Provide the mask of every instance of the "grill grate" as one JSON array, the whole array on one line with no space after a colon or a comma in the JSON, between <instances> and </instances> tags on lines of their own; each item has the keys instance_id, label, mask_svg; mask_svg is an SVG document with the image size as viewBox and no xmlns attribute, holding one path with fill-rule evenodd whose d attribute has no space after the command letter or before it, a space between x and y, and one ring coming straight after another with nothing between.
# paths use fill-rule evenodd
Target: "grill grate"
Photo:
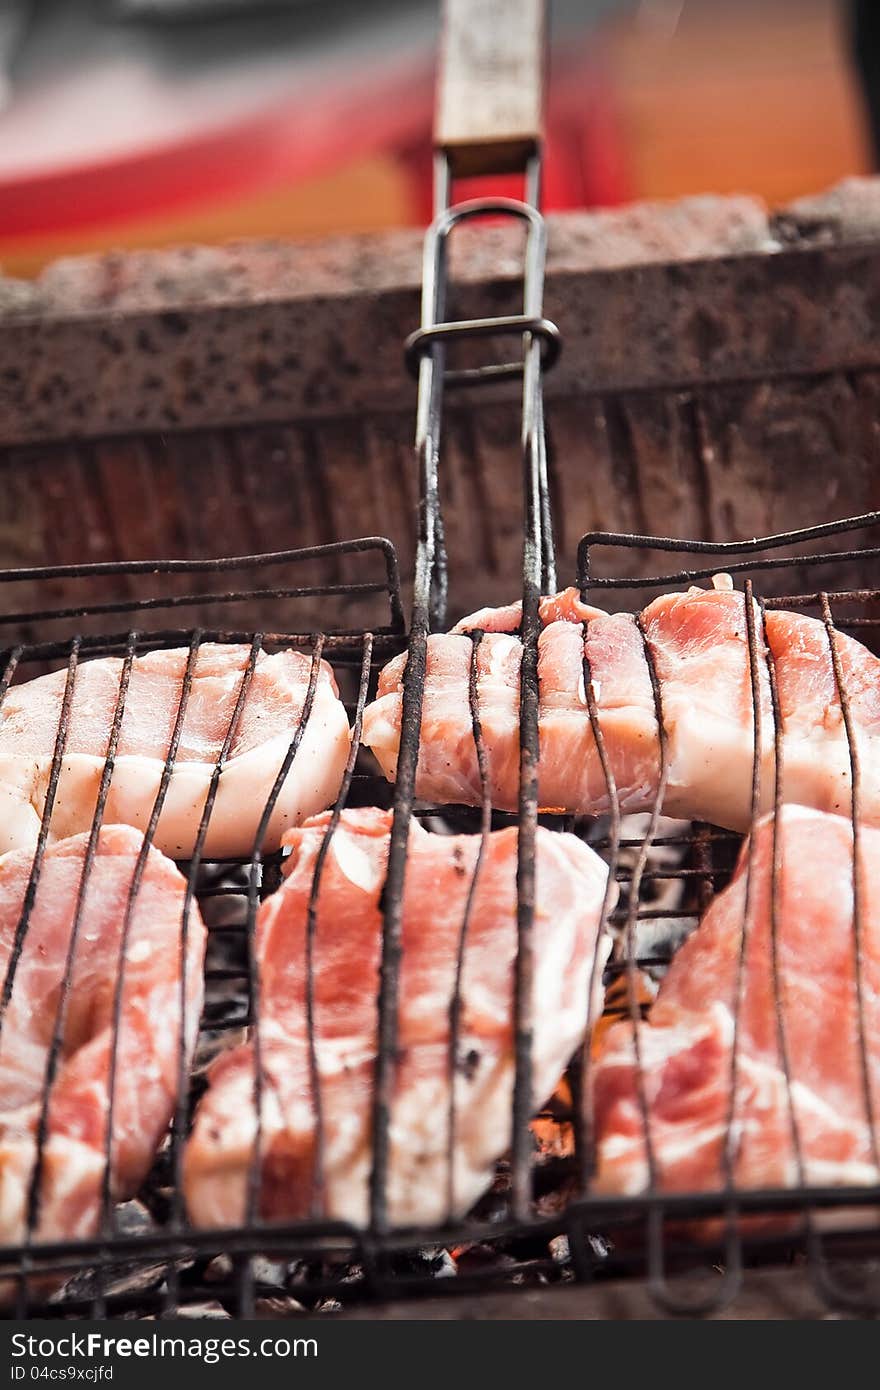
<instances>
[{"instance_id":1,"label":"grill grate","mask_svg":"<svg viewBox=\"0 0 880 1390\"><path fill-rule=\"evenodd\" d=\"M661 1193L652 1142L650 1116L638 1052L638 1030L634 1030L640 1112L654 1204L647 1221L648 1268L656 1297L671 1311L707 1312L734 1296L741 1282L744 1242L740 1219L744 1211L797 1209L803 1223L804 1245L818 1288L834 1305L865 1313L878 1308L877 1289L856 1291L840 1283L828 1262L827 1241L817 1219L821 1206L846 1204L845 1190L807 1184L802 1138L793 1093L792 1052L782 1007L778 935L779 884L782 865L779 831L783 768L783 720L774 660L763 630L767 609L817 609L827 635L828 651L847 741L851 778L853 949L862 1094L874 1168L880 1178L880 1168L864 1003L864 911L860 850L860 757L839 646L838 631L872 629L878 622L877 614L863 611L880 601L880 589L822 590L767 599L755 593L753 574L801 567L810 574L826 565L852 564L860 578L878 553L875 547L798 554L801 545L877 528L880 514L870 514L749 542L715 543L597 533L583 537L578 552L580 590L630 587L665 588L710 577L718 566L661 574L637 581L591 577L591 552L603 546L714 556L726 562L729 556L747 553L757 558L724 564L725 571L742 575L754 739L750 825L759 820L762 735L761 672L766 669L771 699L774 778L772 871L770 901L771 970L777 1044L784 1077L797 1180L793 1188L797 1201L744 1192L736 1188L734 1165L737 1072L747 936L751 926L750 899L754 873L754 837L748 839L746 883L734 1005L730 1090L723 1150L726 1200L715 1208L725 1217L724 1282L708 1299L681 1305L666 1283L662 1217L677 1205L669 1195ZM660 685L653 677L656 716L661 734L661 776L640 858L644 860L663 798L666 751ZM629 1014L635 1023L638 1019L637 974L642 965L635 950L631 908L625 936ZM849 1206L876 1207L880 1186L849 1190ZM835 620L831 604L858 609ZM601 738L593 705L589 713L597 741ZM645 638L645 655L653 672L650 646ZM771 553L782 549L796 551L792 556ZM691 1203L685 1198L680 1209L688 1213Z\"/></svg>"},{"instance_id":2,"label":"grill grate","mask_svg":"<svg viewBox=\"0 0 880 1390\"><path fill-rule=\"evenodd\" d=\"M224 963L208 967L201 1044L212 1050L218 1034L259 1021L259 995L252 955L254 921L259 901L278 884L280 855L263 856L257 847L245 861L210 862L202 850L219 783L247 700L259 653L290 646L303 648L310 656L310 675L302 715L265 806L254 844L260 846L276 799L309 721L321 656L330 652L356 736L345 772L339 807L365 775L356 769L361 715L373 665L401 647L405 632L394 547L380 537L275 554L210 561L84 565L0 574L7 595L17 582L43 582L48 589L61 576L90 587L96 579L129 581L140 576L246 575L245 584L216 592L168 595L5 613L0 621L21 636L56 627L68 632L45 641L19 641L0 655L0 703L14 683L65 659L66 677L44 811L29 882L0 994L0 1028L12 994L42 867L63 760L81 655L122 654L119 684L60 989L36 1126L37 1156L29 1180L26 1241L20 1248L0 1253L0 1276L14 1275L16 1311L23 1316L48 1294L37 1277L89 1268L96 1293L85 1301L96 1316L108 1308L106 1289L129 1238L134 1238L134 1251L165 1272L164 1307L177 1304L178 1258L160 1249L185 1228L181 1180L182 1154L192 1103L184 1028L179 1029L178 1062L179 1098L167 1147L147 1184L150 1205L142 1205L139 1231L119 1230L111 1192L110 1156L127 938L146 863L175 766L198 652L205 641L248 642L249 650L232 715L217 755L191 859L184 866L186 890L181 929L181 959L185 961L189 903L198 898L209 921L217 902L238 907L211 926L211 942L225 941ZM134 657L173 644L189 649L171 739L125 906L114 985L109 1100L101 1199L101 1237L95 1241L50 1247L34 1243L52 1084L59 1059L87 885L94 863L112 777ZM305 606L320 597L330 617L334 603L341 622L317 633L162 628L82 635L84 621L119 614L150 619L160 610L219 605L252 613L256 601L275 617L291 599ZM373 630L350 631L344 624L345 602L372 594L377 612ZM281 569L286 581L274 587L254 589L246 580L269 569ZM342 560L359 566L359 576L350 583L327 581ZM295 584L290 578L323 567L325 576ZM239 1284L242 1304L248 1303L246 1271ZM181 970L181 1011L185 1011L186 977ZM161 1211L161 1227L155 1226L149 1208ZM232 988L238 1007L221 997ZM85 1306L74 1294L70 1306Z\"/></svg>"},{"instance_id":3,"label":"grill grate","mask_svg":"<svg viewBox=\"0 0 880 1390\"><path fill-rule=\"evenodd\" d=\"M195 659L205 640L246 642L251 647L238 701L218 757L194 855L185 865L188 900L198 899L210 930L207 996L195 1068L188 1076L182 1039L178 1057L180 1096L168 1141L135 1204L113 1206L105 1152L102 1230L96 1238L0 1248L0 1280L9 1281L17 1313L165 1313L217 1303L231 1315L310 1309L366 1298L647 1272L656 1298L670 1311L707 1311L736 1295L745 1263L805 1258L817 1285L834 1306L875 1309L878 1291L845 1278L851 1263L868 1272L879 1241L869 1214L880 1204L880 1184L858 1189L804 1187L770 1191L735 1190L709 1193L663 1194L655 1184L640 1198L601 1198L592 1191L593 1143L589 1114L590 1050L574 1059L564 1086L532 1124L530 999L537 824L575 830L604 854L624 891L622 911L605 906L617 947L606 973L609 1015L641 1016L648 981L662 971L674 945L728 878L739 838L709 826L675 827L661 821L662 787L639 827L621 814L608 758L604 762L611 812L601 823L539 815L537 791L539 598L556 587L541 387L557 338L542 314L543 225L537 210L539 165L528 170L526 203L482 201L449 209L449 171L441 159L437 176L439 216L428 238L422 327L409 344L420 377L416 448L421 494L413 608L406 632L394 549L380 538L232 560L69 566L0 573L5 592L46 584L47 601L0 617L11 643L2 658L0 700L20 678L63 663L68 680L32 883L36 887L64 750L66 723L81 657L121 654L121 678L84 881L107 796L132 660L141 652L179 644L190 650L177 718L145 843L152 839L172 773ZM324 852L345 805L393 805L394 817L385 892L368 1231L320 1217L321 1109L317 1100L318 1160L311 1219L271 1224L258 1215L261 1122L260 997L254 958L254 922L259 903L280 882L279 856L255 852L241 861L208 861L201 851L210 810L260 649L298 647L311 657L310 692L284 766L291 766L309 717L320 658L331 657L356 734ZM472 830L484 840L493 827L515 822L519 830L517 958L514 986L516 1072L510 1159L500 1164L495 1185L467 1219L438 1228L399 1231L388 1222L389 1110L395 1073L402 900L409 828L415 816L438 830ZM469 697L483 797L479 808L428 807L414 798L428 633L444 622L446 586L439 469L444 390L514 372L522 372L524 529L520 797L513 817L491 809L476 678L479 633L473 636ZM863 587L880 548L838 549L838 538L877 530L880 513L730 546L594 532L580 543L578 581L582 592L630 604L635 589L665 588L711 576L718 564L637 578L596 576L593 561L605 547L627 549L641 574L645 550L721 560L758 602L758 618L746 603L752 697L759 693L762 615L771 607L815 608L824 623L852 754L854 835L858 833L859 764L835 633L850 629L871 638L880 590ZM248 1218L234 1229L198 1231L188 1227L181 1192L181 1155L207 1056L245 1026L254 1040L257 1139L248 1188ZM460 220L493 215L520 219L527 233L523 315L490 328L513 332L523 343L521 361L447 371L450 344L487 333L485 321L446 322L446 242ZM361 718L378 664L407 648L398 784L389 789L358 745ZM456 985L450 1005L450 1066L458 1039L461 974L478 859L459 936ZM741 1216L794 1212L801 1229L772 1237L742 1227ZM792 596L761 597L756 578L791 568L805 588ZM696 1302L682 1302L675 1275L721 1262ZM820 1228L823 1212L858 1206L864 1228L831 1235ZM721 1241L695 1246L682 1222L708 1216L724 1218ZM140 627L140 619L189 611L213 615L205 626ZM382 609L374 626L346 627L345 606L374 597ZM817 585L826 564L853 566L855 588L826 591ZM63 577L83 586L83 603L52 607L52 584ZM318 1097L312 970L306 988L312 1089ZM66 994L63 988L40 1115L43 1135ZM589 717L600 753L603 739L588 668L584 671ZM296 618L317 600L327 616L318 633ZM321 854L313 884L307 948L311 966ZM769 664L777 771L782 720ZM853 945L857 962L863 926L856 876ZM29 1228L37 1217L40 1159L30 1189ZM450 1173L457 1121L451 1102L446 1116ZM212 587L233 572L248 575L241 588ZM104 585L121 580L129 596L109 601ZM652 677L658 727L662 730L662 687ZM121 970L115 982L116 1034L122 997ZM27 904L16 937L21 945L29 928ZM754 727L760 736L761 703L754 697ZM780 1040L786 1058L784 1019L778 1008ZM125 617L138 626L109 631ZM757 810L757 757L752 808ZM283 578L268 584L273 565ZM642 1105L649 1151L648 1108Z\"/></svg>"}]
</instances>

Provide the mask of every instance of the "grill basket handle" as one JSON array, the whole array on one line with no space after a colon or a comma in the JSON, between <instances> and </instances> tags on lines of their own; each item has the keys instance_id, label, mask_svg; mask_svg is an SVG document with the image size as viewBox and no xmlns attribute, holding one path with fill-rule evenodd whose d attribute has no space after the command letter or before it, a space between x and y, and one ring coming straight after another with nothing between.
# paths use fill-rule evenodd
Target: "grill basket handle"
<instances>
[{"instance_id":1,"label":"grill basket handle","mask_svg":"<svg viewBox=\"0 0 880 1390\"><path fill-rule=\"evenodd\" d=\"M444 0L434 144L446 155L454 178L522 172L539 147L543 131L542 108L546 0Z\"/></svg>"}]
</instances>

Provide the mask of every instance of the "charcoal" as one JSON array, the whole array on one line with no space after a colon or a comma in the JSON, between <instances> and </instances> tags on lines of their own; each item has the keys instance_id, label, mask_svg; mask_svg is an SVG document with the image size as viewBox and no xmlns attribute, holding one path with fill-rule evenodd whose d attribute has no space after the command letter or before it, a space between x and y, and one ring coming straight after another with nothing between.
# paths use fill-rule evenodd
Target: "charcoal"
<instances>
[{"instance_id":1,"label":"charcoal","mask_svg":"<svg viewBox=\"0 0 880 1390\"><path fill-rule=\"evenodd\" d=\"M444 1249L431 1259L431 1271L437 1279L455 1277L458 1271L456 1263L449 1251Z\"/></svg>"},{"instance_id":2,"label":"charcoal","mask_svg":"<svg viewBox=\"0 0 880 1390\"><path fill-rule=\"evenodd\" d=\"M149 1261L145 1264L135 1259L101 1269L87 1267L78 1271L50 1296L49 1303L54 1304L150 1291L160 1285L170 1267L168 1262ZM147 1208L139 1200L118 1204L114 1212L114 1227L120 1235L132 1235L154 1231L156 1224ZM185 1262L181 1262L176 1268L186 1268Z\"/></svg>"},{"instance_id":3,"label":"charcoal","mask_svg":"<svg viewBox=\"0 0 880 1390\"><path fill-rule=\"evenodd\" d=\"M211 1260L204 1272L204 1278L206 1283L225 1283L232 1277L234 1266L231 1257L225 1254L221 1254Z\"/></svg>"},{"instance_id":4,"label":"charcoal","mask_svg":"<svg viewBox=\"0 0 880 1390\"><path fill-rule=\"evenodd\" d=\"M283 1288L286 1283L286 1263L282 1260L271 1260L262 1256L254 1256L251 1261L251 1270L254 1281L260 1285L268 1285Z\"/></svg>"},{"instance_id":5,"label":"charcoal","mask_svg":"<svg viewBox=\"0 0 880 1390\"><path fill-rule=\"evenodd\" d=\"M569 1241L567 1235L560 1235L551 1239L548 1244L548 1248L553 1259L558 1265L565 1265L569 1263L571 1259Z\"/></svg>"},{"instance_id":6,"label":"charcoal","mask_svg":"<svg viewBox=\"0 0 880 1390\"><path fill-rule=\"evenodd\" d=\"M167 1262L147 1262L130 1261L124 1264L111 1266L105 1271L92 1268L81 1269L50 1297L50 1304L64 1304L68 1302L89 1300L126 1294L145 1293L158 1288L166 1277L169 1267Z\"/></svg>"},{"instance_id":7,"label":"charcoal","mask_svg":"<svg viewBox=\"0 0 880 1390\"><path fill-rule=\"evenodd\" d=\"M272 1297L256 1299L254 1310L255 1318L264 1320L279 1319L307 1315L308 1311L302 1304L290 1297L272 1296Z\"/></svg>"},{"instance_id":8,"label":"charcoal","mask_svg":"<svg viewBox=\"0 0 880 1390\"><path fill-rule=\"evenodd\" d=\"M213 1300L180 1306L175 1311L174 1316L186 1319L198 1319L227 1320L231 1319L231 1314L218 1302Z\"/></svg>"}]
</instances>

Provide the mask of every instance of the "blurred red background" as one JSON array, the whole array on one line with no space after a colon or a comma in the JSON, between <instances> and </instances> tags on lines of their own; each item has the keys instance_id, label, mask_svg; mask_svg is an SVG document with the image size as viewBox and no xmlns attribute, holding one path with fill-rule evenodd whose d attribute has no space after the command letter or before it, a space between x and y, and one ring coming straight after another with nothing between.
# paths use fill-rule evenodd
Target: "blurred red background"
<instances>
[{"instance_id":1,"label":"blurred red background","mask_svg":"<svg viewBox=\"0 0 880 1390\"><path fill-rule=\"evenodd\" d=\"M430 143L435 6L361 7L353 28L322 31L313 17L300 34L289 16L272 44L272 19L260 20L256 42L236 48L233 29L208 43L195 29L95 25L89 42L71 25L71 10L49 7L56 31L28 36L0 122L0 261L8 273L33 274L57 255L108 248L260 236L304 237L426 222L430 214ZM826 0L641 0L596 17L591 6L568 5L553 35L545 195L549 208L607 206L638 198L671 197L694 192L755 192L775 205L869 167L861 108L849 60L840 4Z\"/></svg>"}]
</instances>

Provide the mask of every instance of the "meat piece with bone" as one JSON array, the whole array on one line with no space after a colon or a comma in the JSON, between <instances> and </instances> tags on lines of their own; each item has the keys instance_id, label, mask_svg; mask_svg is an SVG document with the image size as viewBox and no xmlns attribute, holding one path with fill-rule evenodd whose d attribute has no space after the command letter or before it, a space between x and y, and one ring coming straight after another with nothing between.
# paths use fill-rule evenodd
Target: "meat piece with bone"
<instances>
[{"instance_id":1,"label":"meat piece with bone","mask_svg":"<svg viewBox=\"0 0 880 1390\"><path fill-rule=\"evenodd\" d=\"M192 855L213 774L231 726L232 735L204 841L203 854L216 858L251 854L265 805L303 716L312 668L312 658L297 651L259 652L236 720L236 707L248 671L250 647L207 643L197 649L173 768L153 840L157 848L177 859ZM186 649L155 651L133 659L104 819L147 830L177 720L189 655ZM10 689L0 707L0 851L35 845L43 816L68 674L63 669ZM50 826L53 841L87 830L92 822L124 668L121 658L103 658L80 663L75 669L66 741ZM349 725L330 667L323 660L318 666L312 709L267 827L262 849L277 849L284 830L331 804L338 792L349 750Z\"/></svg>"},{"instance_id":2,"label":"meat piece with bone","mask_svg":"<svg viewBox=\"0 0 880 1390\"><path fill-rule=\"evenodd\" d=\"M781 807L775 847L773 815L762 818L742 850L734 879L712 903L699 927L676 954L645 1023L637 1025L638 1059L632 1022L618 1022L606 1032L592 1070L598 1152L597 1189L604 1193L637 1194L653 1184L665 1191L713 1191L726 1184L725 1154L730 1120L729 1165L736 1188L875 1183L880 1179L868 1116L880 1106L880 831L862 829L860 851L862 1013L869 1093L863 1075L855 962L857 941L853 912L853 834L850 820L797 806ZM732 1050L739 997L735 1083L732 1103ZM642 1099L646 1104L649 1145L646 1141ZM792 1131L798 1134L802 1173Z\"/></svg>"},{"instance_id":3,"label":"meat piece with bone","mask_svg":"<svg viewBox=\"0 0 880 1390\"><path fill-rule=\"evenodd\" d=\"M101 1212L111 1081L114 1076L110 1188L113 1198L132 1196L146 1175L171 1118L178 1095L181 1055L185 1075L195 1042L203 994L204 927L195 903L188 910L185 954L183 923L186 883L173 863L152 847L147 853L126 926L127 908L144 837L131 827L107 826L98 835L95 856L83 881L89 835L76 836L48 849L40 866L32 908L25 904L34 856L26 850L0 858L0 972L12 985L0 1032L0 1243L15 1243L25 1235L49 1059L61 1009L57 1070L49 1094L38 1196L36 1234L38 1239L86 1238L96 1232ZM76 933L67 991L62 990L75 923ZM181 1040L181 984L185 997L184 1036ZM121 991L116 1029L116 987Z\"/></svg>"},{"instance_id":4,"label":"meat piece with bone","mask_svg":"<svg viewBox=\"0 0 880 1390\"><path fill-rule=\"evenodd\" d=\"M448 1114L450 1095L450 1016L459 944L473 874L477 873L464 947L459 1038L454 1070L455 1134L451 1207L457 1215L466 1210L491 1182L494 1163L510 1145L514 1078L513 971L516 952L516 829L490 834L477 868L481 837L433 835L414 822L411 826L403 908L397 1066L390 1122L389 1216L394 1225L437 1223L449 1215ZM362 1225L367 1222L382 915L380 906L389 849L391 813L370 808L344 811L328 845L318 896L314 953L315 1044L323 1131L323 1195L317 1204L322 1214ZM259 910L256 947L261 997L259 1037L262 1078L260 1210L265 1217L294 1218L308 1215L318 1192L315 1098L312 1093L306 1006L306 940L312 875L331 820L324 814L285 836L293 851L285 883ZM533 1098L535 1108L547 1098L588 1028L590 981L595 981L592 1017L600 1012L602 968L609 944L599 928L608 868L575 836L537 830L537 902L534 925ZM217 1059L186 1154L185 1185L190 1214L199 1226L219 1226L245 1219L248 1175L256 1148L255 1051L253 1040Z\"/></svg>"},{"instance_id":5,"label":"meat piece with bone","mask_svg":"<svg viewBox=\"0 0 880 1390\"><path fill-rule=\"evenodd\" d=\"M662 595L639 615L606 614L581 602L575 589L542 600L539 646L539 803L544 810L594 815L608 811L611 799L588 706L584 672L589 674L596 713L622 812L649 811L660 793L665 814L743 831L751 824L754 711L745 598L718 578L719 587ZM519 784L519 605L481 612L429 640L416 793L432 802L480 804L482 797L469 691L471 663L476 663L476 701L486 749L489 796L496 809L516 810ZM784 800L846 814L850 805L850 754L828 632L823 622L797 612L767 611L763 618L755 604L755 672L761 721L760 810L772 806L774 777L774 723L768 662L773 663L780 705ZM880 660L849 635L834 634L863 768L859 814L868 823L880 823ZM396 774L405 654L388 664L380 674L377 699L364 712L364 737L390 781ZM665 787L661 785L661 744L651 665L657 680L667 756Z\"/></svg>"}]
</instances>

